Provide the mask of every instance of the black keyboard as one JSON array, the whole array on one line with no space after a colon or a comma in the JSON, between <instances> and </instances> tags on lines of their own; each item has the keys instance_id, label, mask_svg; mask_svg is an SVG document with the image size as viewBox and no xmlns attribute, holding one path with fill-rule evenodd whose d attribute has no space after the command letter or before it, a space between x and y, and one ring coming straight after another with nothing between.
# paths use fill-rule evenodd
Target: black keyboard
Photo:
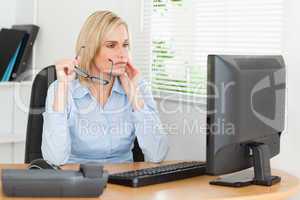
<instances>
[{"instance_id":1,"label":"black keyboard","mask_svg":"<svg viewBox=\"0 0 300 200\"><path fill-rule=\"evenodd\" d=\"M109 176L108 182L114 184L125 185L123 186L137 187L155 184L172 181L178 180L195 176L204 175L206 170L206 163L197 161L190 161L188 162L180 162L172 164L163 165L155 167L142 169L123 172L119 173L111 174Z\"/></svg>"}]
</instances>

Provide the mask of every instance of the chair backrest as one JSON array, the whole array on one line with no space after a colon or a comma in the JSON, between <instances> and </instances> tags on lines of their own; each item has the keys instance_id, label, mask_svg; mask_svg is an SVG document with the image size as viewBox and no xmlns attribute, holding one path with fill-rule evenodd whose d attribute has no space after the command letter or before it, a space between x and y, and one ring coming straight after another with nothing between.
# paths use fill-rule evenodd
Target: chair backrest
<instances>
[{"instance_id":1,"label":"chair backrest","mask_svg":"<svg viewBox=\"0 0 300 200\"><path fill-rule=\"evenodd\" d=\"M51 83L56 80L56 75L55 66L51 65L43 69L38 73L34 79L32 88L31 93L30 105L28 119L26 140L25 151L25 163L29 163L33 160L38 158L42 158L41 146L43 126L43 118L42 114L45 109L45 104L47 93L48 88ZM135 162L144 161L144 156L138 144L137 138L134 142L134 148L132 149L133 155L133 159Z\"/></svg>"}]
</instances>

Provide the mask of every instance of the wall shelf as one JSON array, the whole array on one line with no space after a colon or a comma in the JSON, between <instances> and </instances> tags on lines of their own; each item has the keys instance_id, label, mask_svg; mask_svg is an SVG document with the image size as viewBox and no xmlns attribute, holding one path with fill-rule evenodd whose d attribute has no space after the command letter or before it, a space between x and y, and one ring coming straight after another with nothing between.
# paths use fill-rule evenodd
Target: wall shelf
<instances>
[{"instance_id":1,"label":"wall shelf","mask_svg":"<svg viewBox=\"0 0 300 200\"><path fill-rule=\"evenodd\" d=\"M17 133L19 134L0 134L0 144L14 143L18 143L25 142L26 136L23 134Z\"/></svg>"},{"instance_id":2,"label":"wall shelf","mask_svg":"<svg viewBox=\"0 0 300 200\"><path fill-rule=\"evenodd\" d=\"M31 81L24 81L20 82L10 81L2 81L4 82L0 82L0 88L5 87L3 88L15 87L16 85L23 86L28 86L32 85L33 82Z\"/></svg>"}]
</instances>

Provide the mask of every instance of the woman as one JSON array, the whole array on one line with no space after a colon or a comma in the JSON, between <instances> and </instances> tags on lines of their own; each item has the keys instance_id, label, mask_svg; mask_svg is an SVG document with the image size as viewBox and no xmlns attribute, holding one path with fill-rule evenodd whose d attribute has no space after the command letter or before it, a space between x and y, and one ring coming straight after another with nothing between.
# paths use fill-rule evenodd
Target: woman
<instances>
[{"instance_id":1,"label":"woman","mask_svg":"<svg viewBox=\"0 0 300 200\"><path fill-rule=\"evenodd\" d=\"M166 136L160 128L160 122L154 101L150 91L140 77L140 72L132 63L129 53L129 36L127 24L119 17L109 11L98 11L89 16L82 28L77 41L76 50L76 59L64 59L55 64L57 76L57 80L50 85L48 91L45 110L43 114L44 119L42 145L42 153L45 160L57 165L68 163L80 163L89 161L110 162L133 162L132 152L133 142L136 136L147 161L158 162L163 160L167 153L168 148ZM77 80L76 73L80 75Z\"/></svg>"}]
</instances>

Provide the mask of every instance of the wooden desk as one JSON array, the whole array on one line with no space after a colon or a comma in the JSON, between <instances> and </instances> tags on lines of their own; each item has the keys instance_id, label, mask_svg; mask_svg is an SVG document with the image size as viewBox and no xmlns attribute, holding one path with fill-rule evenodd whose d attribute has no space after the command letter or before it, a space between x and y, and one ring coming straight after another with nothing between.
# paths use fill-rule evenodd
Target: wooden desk
<instances>
[{"instance_id":1,"label":"wooden desk","mask_svg":"<svg viewBox=\"0 0 300 200\"><path fill-rule=\"evenodd\" d=\"M209 185L208 182L215 178L211 176L201 176L178 181L154 185L138 188L133 188L117 185L109 184L102 195L99 197L103 200L170 200L174 200L178 199L181 200L200 199L207 200L211 199L218 200L228 200L232 199L237 200L280 200L287 199L300 191L300 180L297 178L279 170L275 170L272 172L276 175L281 176L282 180L280 183L271 187L255 186L251 186L240 189ZM133 163L131 164L122 164L106 165L104 168L110 172L117 172L142 168L145 167L157 166L157 164L143 163ZM5 165L0 165L0 169L7 168L25 168L26 164L17 164ZM0 200L13 199L4 196L1 184L0 195ZM64 167L64 169L78 169L78 165L69 165ZM40 199L38 198L16 198L17 200L30 199ZM91 200L98 198L85 198ZM56 199L54 198L45 198L48 199Z\"/></svg>"}]
</instances>

